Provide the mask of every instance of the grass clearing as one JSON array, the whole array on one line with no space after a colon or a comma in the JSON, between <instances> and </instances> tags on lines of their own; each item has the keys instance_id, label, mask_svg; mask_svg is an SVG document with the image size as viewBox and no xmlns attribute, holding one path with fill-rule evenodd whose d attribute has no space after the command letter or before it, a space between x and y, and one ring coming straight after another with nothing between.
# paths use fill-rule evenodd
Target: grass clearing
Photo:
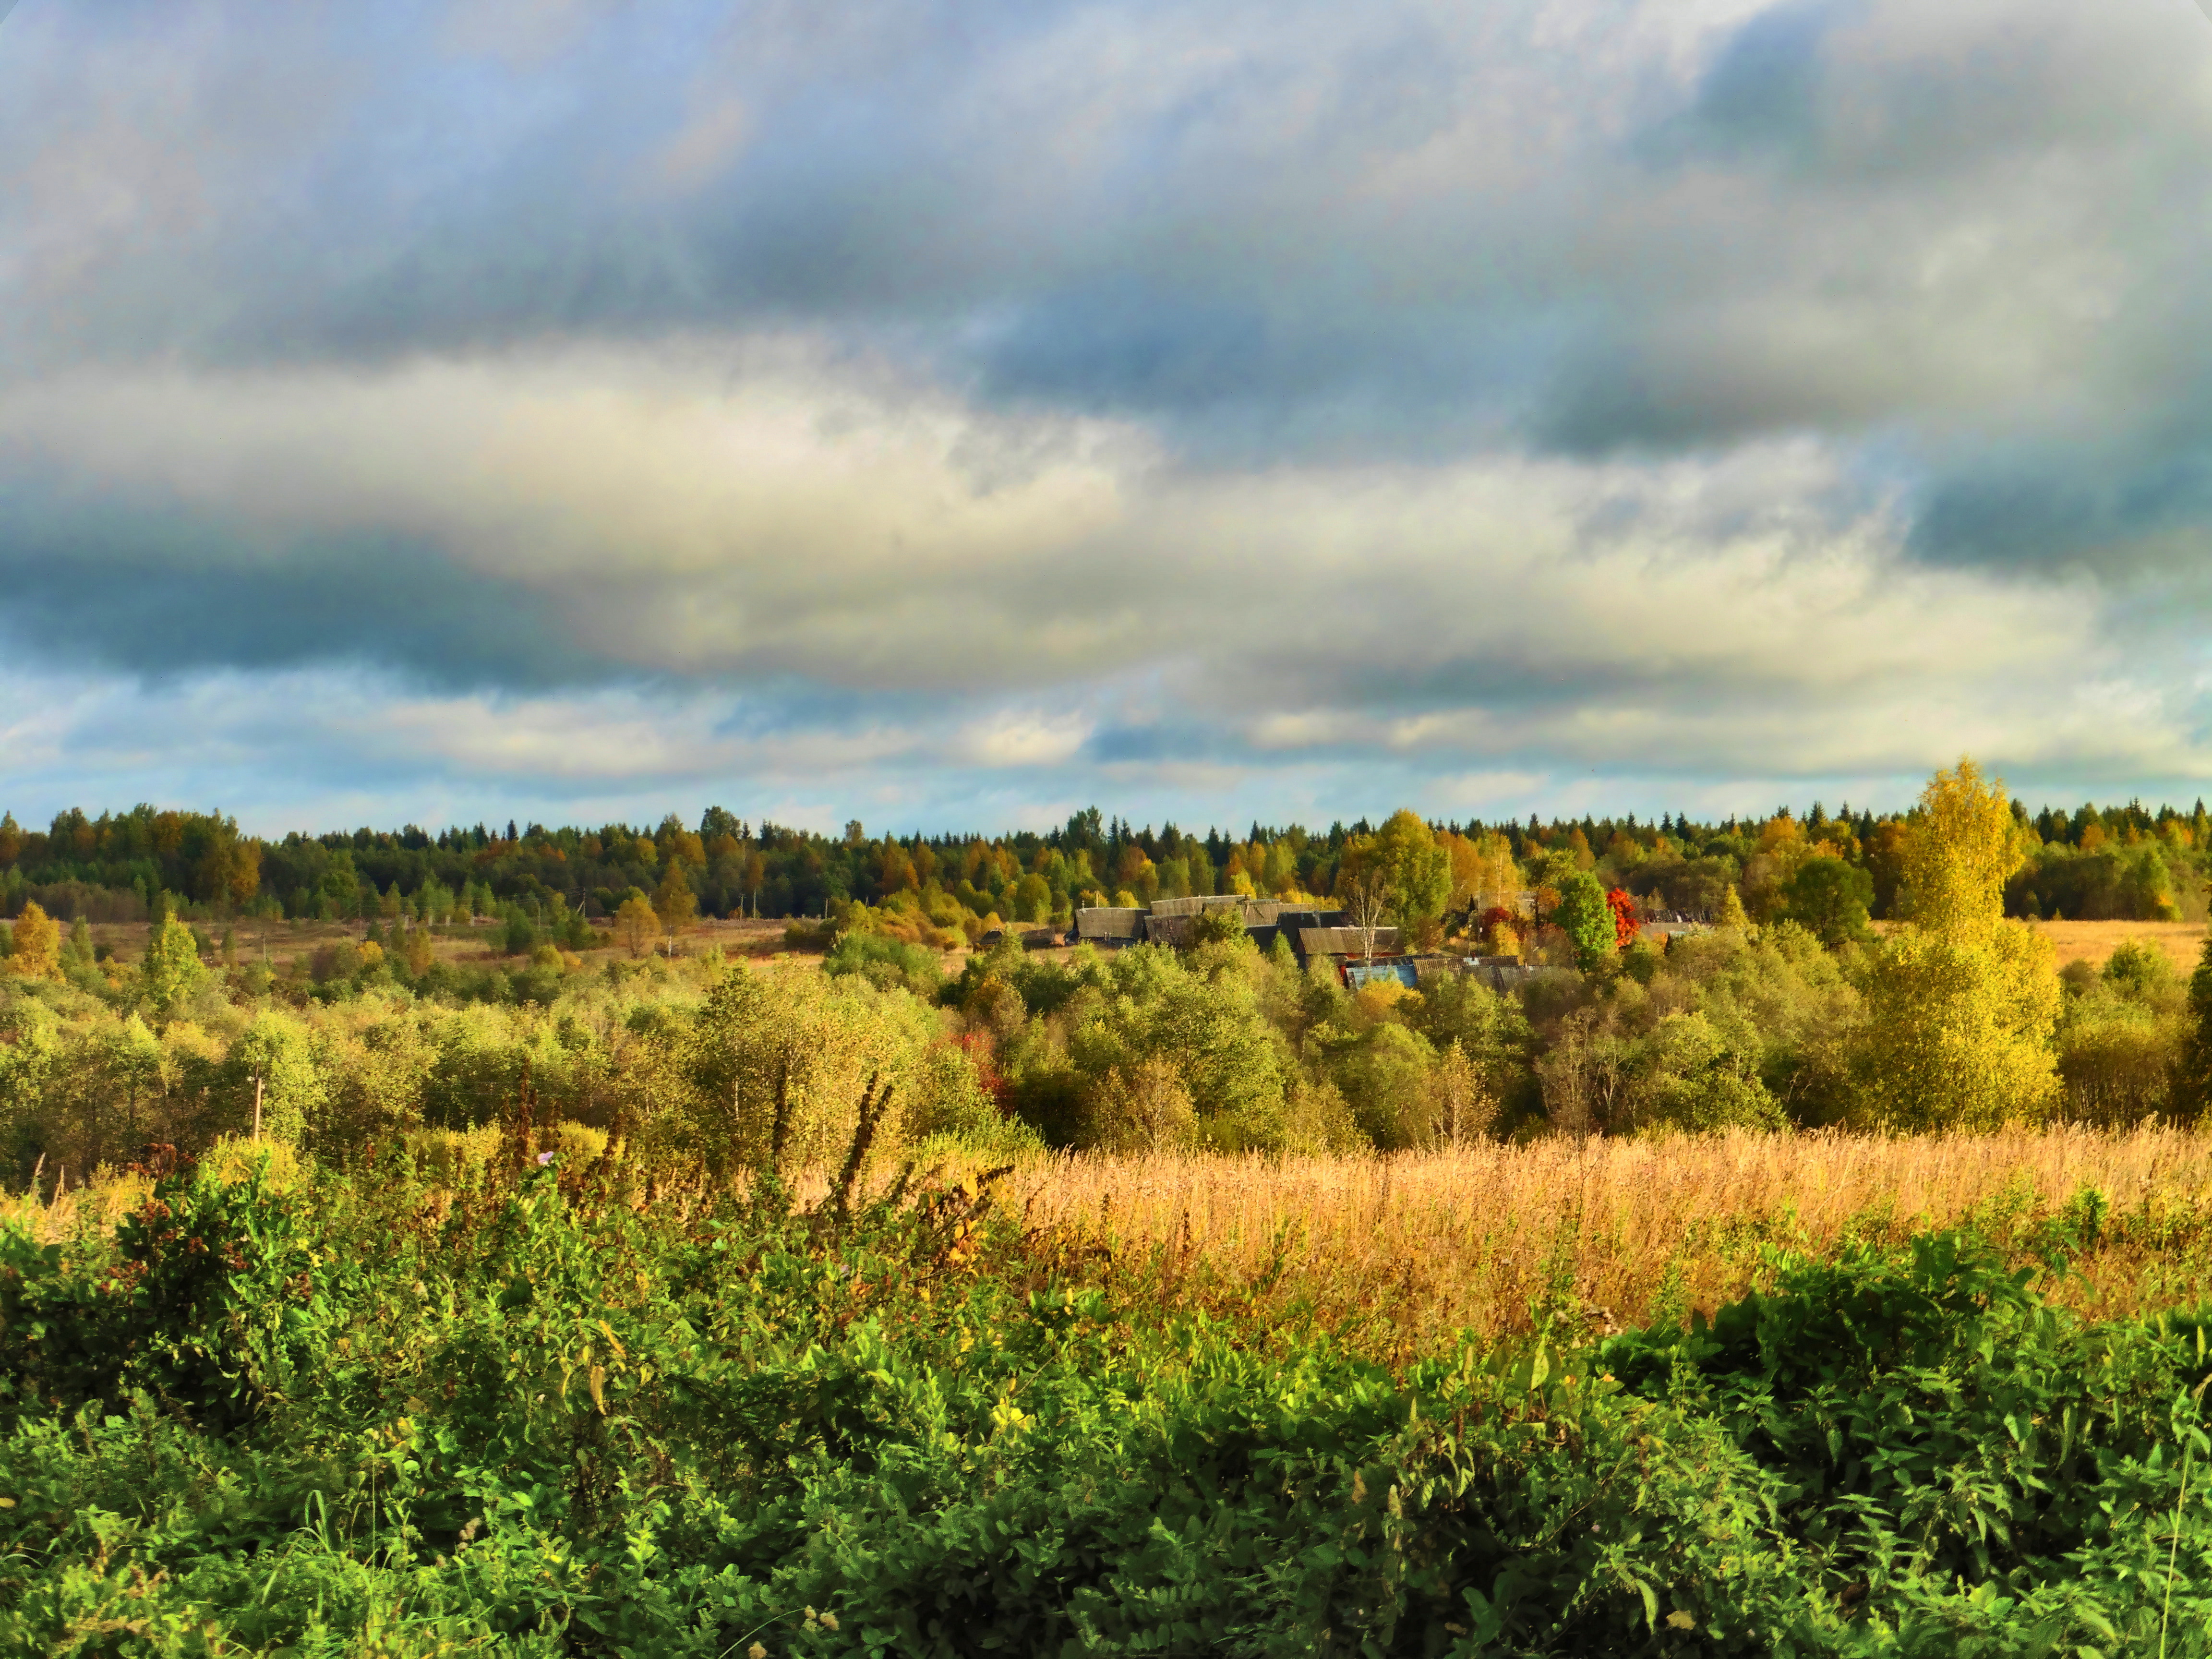
<instances>
[{"instance_id":1,"label":"grass clearing","mask_svg":"<svg viewBox=\"0 0 2212 1659\"><path fill-rule=\"evenodd\" d=\"M2102 964L2118 945L2130 940L2142 939L2154 944L2185 974L2197 967L2207 934L2206 923L2191 921L2042 921L2031 923L2035 931L2052 942L2058 967L2080 959Z\"/></svg>"},{"instance_id":2,"label":"grass clearing","mask_svg":"<svg viewBox=\"0 0 2212 1659\"><path fill-rule=\"evenodd\" d=\"M1918 1231L1972 1224L2002 1245L2028 1252L2085 1188L2100 1194L2105 1212L2056 1299L2098 1317L2116 1317L2212 1297L2212 1135L2156 1127L2119 1133L2061 1127L2048 1130L1904 1138L1825 1133L1484 1144L1427 1154L1284 1159L1192 1155L1059 1158L1021 1169L1009 1182L1016 1209L1079 1247L1184 1285L1187 1295L1255 1297L1264 1310L1356 1328L1383 1347L1411 1353L1462 1328L1492 1339L1528 1333L1547 1310L1571 1304L1599 1331L1717 1307L1758 1285L1774 1245L1825 1258L1852 1241L1893 1243Z\"/></svg>"}]
</instances>

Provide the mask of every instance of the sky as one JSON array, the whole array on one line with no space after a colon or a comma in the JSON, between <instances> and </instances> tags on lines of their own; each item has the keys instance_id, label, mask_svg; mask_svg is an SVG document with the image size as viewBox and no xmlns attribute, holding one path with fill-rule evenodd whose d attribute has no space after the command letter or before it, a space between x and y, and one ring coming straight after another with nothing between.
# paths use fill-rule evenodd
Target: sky
<instances>
[{"instance_id":1,"label":"sky","mask_svg":"<svg viewBox=\"0 0 2212 1659\"><path fill-rule=\"evenodd\" d=\"M1329 2L595 0L21 0L0 23L0 803L26 822L146 801L231 811L252 830L658 817L719 803L754 821L938 831L1049 826L1089 804L1139 822L1324 823L1410 805L1436 818L1904 805L1929 772L1970 751L2032 804L2212 794L2212 21L2190 0Z\"/></svg>"}]
</instances>

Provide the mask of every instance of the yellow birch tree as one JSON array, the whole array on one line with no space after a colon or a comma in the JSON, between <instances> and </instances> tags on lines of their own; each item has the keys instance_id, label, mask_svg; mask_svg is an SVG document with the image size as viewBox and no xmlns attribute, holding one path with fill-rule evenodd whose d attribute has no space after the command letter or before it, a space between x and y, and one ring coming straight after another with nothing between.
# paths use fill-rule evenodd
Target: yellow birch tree
<instances>
[{"instance_id":1,"label":"yellow birch tree","mask_svg":"<svg viewBox=\"0 0 2212 1659\"><path fill-rule=\"evenodd\" d=\"M2001 779L1988 779L1968 757L1931 779L1907 828L1899 899L1905 920L1870 956L1865 981L1867 1019L1860 1057L1863 1099L1875 1119L1901 1129L1985 1128L2044 1115L2057 1097L2057 1082L2052 1038L2061 1000L2051 945L2026 924L2002 916L2002 885L2021 860L2020 842Z\"/></svg>"},{"instance_id":2,"label":"yellow birch tree","mask_svg":"<svg viewBox=\"0 0 2212 1659\"><path fill-rule=\"evenodd\" d=\"M59 965L59 927L36 902L27 902L12 931L13 949L6 968L9 973L27 978L40 979L58 976Z\"/></svg>"}]
</instances>

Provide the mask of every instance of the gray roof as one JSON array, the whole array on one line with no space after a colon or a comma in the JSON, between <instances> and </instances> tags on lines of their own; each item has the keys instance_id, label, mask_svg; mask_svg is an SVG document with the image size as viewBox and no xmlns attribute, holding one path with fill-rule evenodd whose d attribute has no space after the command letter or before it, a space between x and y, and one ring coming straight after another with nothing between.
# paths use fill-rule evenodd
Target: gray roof
<instances>
[{"instance_id":1,"label":"gray roof","mask_svg":"<svg viewBox=\"0 0 2212 1659\"><path fill-rule=\"evenodd\" d=\"M1076 932L1082 939L1131 939L1145 938L1145 911L1133 908L1115 907L1087 907L1076 911Z\"/></svg>"},{"instance_id":2,"label":"gray roof","mask_svg":"<svg viewBox=\"0 0 2212 1659\"><path fill-rule=\"evenodd\" d=\"M1299 930L1300 950L1305 955L1364 956L1367 950L1365 937L1360 928L1346 927L1307 927ZM1391 927L1380 927L1374 930L1373 951L1377 955L1395 953L1398 942L1398 929Z\"/></svg>"},{"instance_id":3,"label":"gray roof","mask_svg":"<svg viewBox=\"0 0 2212 1659\"><path fill-rule=\"evenodd\" d=\"M1237 907L1247 903L1239 895L1229 894L1186 896L1156 900L1151 907L1150 914L1155 917L1176 917L1192 915L1209 909Z\"/></svg>"}]
</instances>

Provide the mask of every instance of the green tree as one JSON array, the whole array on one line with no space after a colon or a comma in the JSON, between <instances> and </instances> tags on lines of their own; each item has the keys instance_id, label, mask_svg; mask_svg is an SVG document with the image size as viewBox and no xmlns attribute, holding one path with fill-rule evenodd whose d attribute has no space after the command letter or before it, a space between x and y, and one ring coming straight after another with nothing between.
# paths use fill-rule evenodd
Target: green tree
<instances>
[{"instance_id":1,"label":"green tree","mask_svg":"<svg viewBox=\"0 0 2212 1659\"><path fill-rule=\"evenodd\" d=\"M1566 933L1575 952L1577 967L1585 974L1595 973L1613 963L1617 953L1618 934L1604 885L1585 870L1560 877L1558 899L1550 919Z\"/></svg>"},{"instance_id":2,"label":"green tree","mask_svg":"<svg viewBox=\"0 0 2212 1659\"><path fill-rule=\"evenodd\" d=\"M1881 1122L1907 1128L1985 1127L2041 1115L2056 1099L2057 1085L2053 1036L2061 1000L2050 943L2021 923L2002 918L2002 886L2022 855L2002 781L1985 781L1971 759L1932 778L1906 830L1899 902L1907 919L1870 955L1865 977L1867 1022L1860 1048L1860 1083L1865 1108Z\"/></svg>"},{"instance_id":3,"label":"green tree","mask_svg":"<svg viewBox=\"0 0 2212 1659\"><path fill-rule=\"evenodd\" d=\"M315 1061L310 1031L299 1019L286 1012L268 1009L254 1017L233 1046L224 1066L230 1108L228 1128L267 1139L297 1144L320 1118L327 1091Z\"/></svg>"},{"instance_id":4,"label":"green tree","mask_svg":"<svg viewBox=\"0 0 2212 1659\"><path fill-rule=\"evenodd\" d=\"M1128 1079L1139 1060L1157 1057L1173 1065L1193 1103L1201 1131L1218 1121L1248 1115L1262 1102L1280 1100L1285 1061L1281 1037L1267 1020L1251 980L1231 971L1211 977L1198 969L1204 960L1150 946L1119 952L1101 966L1098 1001L1085 998L1067 1045L1075 1067L1093 1082L1118 1066Z\"/></svg>"},{"instance_id":5,"label":"green tree","mask_svg":"<svg viewBox=\"0 0 2212 1659\"><path fill-rule=\"evenodd\" d=\"M234 823L219 819L213 835L201 855L193 878L198 896L209 902L241 906L250 903L259 891L262 853L259 842L238 836Z\"/></svg>"},{"instance_id":6,"label":"green tree","mask_svg":"<svg viewBox=\"0 0 2212 1659\"><path fill-rule=\"evenodd\" d=\"M1194 949L1209 944L1233 944L1249 941L1250 937L1241 906L1224 905L1206 908L1192 916L1186 936L1188 945Z\"/></svg>"},{"instance_id":7,"label":"green tree","mask_svg":"<svg viewBox=\"0 0 2212 1659\"><path fill-rule=\"evenodd\" d=\"M2188 992L2190 1031L2182 1052L2173 1092L2177 1110L2190 1119L2200 1119L2212 1103L2212 936L2208 936L2202 948L2199 963L2190 980Z\"/></svg>"},{"instance_id":8,"label":"green tree","mask_svg":"<svg viewBox=\"0 0 2212 1659\"><path fill-rule=\"evenodd\" d=\"M1437 1056L1429 1042L1403 1024L1383 1019L1336 1054L1332 1076L1344 1095L1358 1127L1374 1145L1388 1152L1431 1145L1438 1132L1437 1115L1442 1102L1435 1075Z\"/></svg>"},{"instance_id":9,"label":"green tree","mask_svg":"<svg viewBox=\"0 0 2212 1659\"><path fill-rule=\"evenodd\" d=\"M1450 854L1437 841L1425 822L1410 810L1401 808L1392 814L1376 836L1373 855L1382 872L1388 912L1406 942L1425 948L1432 942L1438 920L1452 891Z\"/></svg>"},{"instance_id":10,"label":"green tree","mask_svg":"<svg viewBox=\"0 0 2212 1659\"><path fill-rule=\"evenodd\" d=\"M1867 937L1869 931L1869 909L1874 896L1873 878L1866 872L1837 857L1823 855L1806 860L1787 885L1786 916L1804 927L1831 948Z\"/></svg>"},{"instance_id":11,"label":"green tree","mask_svg":"<svg viewBox=\"0 0 2212 1659\"><path fill-rule=\"evenodd\" d=\"M718 1177L781 1159L794 1167L825 1164L849 1146L870 1081L902 1095L911 1068L941 1030L933 1011L908 995L880 995L854 976L753 972L738 964L716 984L689 1030L672 1042L674 1073L680 1080L669 1111L646 1128L647 1154L694 1157ZM879 1152L895 1151L902 1133L896 1104L874 1142Z\"/></svg>"},{"instance_id":12,"label":"green tree","mask_svg":"<svg viewBox=\"0 0 2212 1659\"><path fill-rule=\"evenodd\" d=\"M1012 904L1016 920L1027 923L1039 923L1049 919L1052 895L1048 885L1041 875L1033 872L1023 876L1012 890Z\"/></svg>"},{"instance_id":13,"label":"green tree","mask_svg":"<svg viewBox=\"0 0 2212 1659\"><path fill-rule=\"evenodd\" d=\"M111 1158L117 1153L134 1153L144 1138L143 1131L150 1113L151 1103L162 1093L161 1063L163 1056L159 1041L135 1012L101 1032L92 1070L97 1085L106 1097L100 1113L102 1151Z\"/></svg>"},{"instance_id":14,"label":"green tree","mask_svg":"<svg viewBox=\"0 0 2212 1659\"><path fill-rule=\"evenodd\" d=\"M1639 1124L1664 1125L1702 1133L1739 1127L1772 1131L1787 1127L1787 1119L1759 1075L1758 1055L1733 1043L1704 1012L1692 1011L1665 1015L1638 1047L1637 1076L1631 1088L1630 1114Z\"/></svg>"},{"instance_id":15,"label":"green tree","mask_svg":"<svg viewBox=\"0 0 2212 1659\"><path fill-rule=\"evenodd\" d=\"M164 911L161 922L150 931L143 961L143 989L145 999L159 1015L166 1015L198 988L205 975L192 929L175 919L173 912Z\"/></svg>"}]
</instances>

